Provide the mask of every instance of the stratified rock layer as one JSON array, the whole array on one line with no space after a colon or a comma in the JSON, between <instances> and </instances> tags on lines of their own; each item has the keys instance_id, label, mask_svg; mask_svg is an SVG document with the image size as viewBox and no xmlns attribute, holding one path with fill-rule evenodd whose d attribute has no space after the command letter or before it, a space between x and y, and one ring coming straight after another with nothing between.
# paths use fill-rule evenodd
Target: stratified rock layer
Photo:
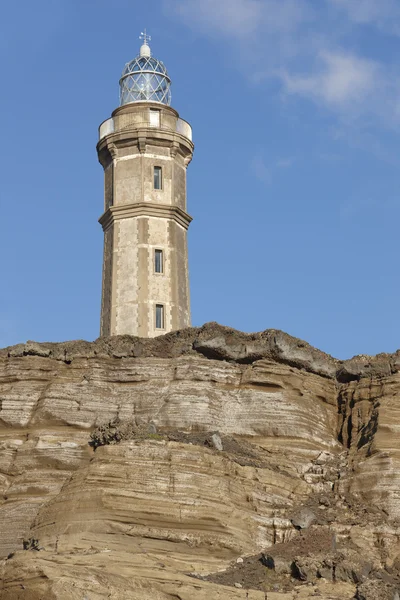
<instances>
[{"instance_id":1,"label":"stratified rock layer","mask_svg":"<svg viewBox=\"0 0 400 600\"><path fill-rule=\"evenodd\" d=\"M400 424L396 401L400 388L400 353L339 361L277 330L247 335L213 323L149 340L125 336L88 342L49 344L28 343L0 351L0 553L3 557L0 596L6 600L73 599L206 599L294 600L298 598L396 600L400 554L400 443L396 434ZM114 429L130 425L119 443L93 448L89 443L92 430L112 420Z\"/></svg>"}]
</instances>

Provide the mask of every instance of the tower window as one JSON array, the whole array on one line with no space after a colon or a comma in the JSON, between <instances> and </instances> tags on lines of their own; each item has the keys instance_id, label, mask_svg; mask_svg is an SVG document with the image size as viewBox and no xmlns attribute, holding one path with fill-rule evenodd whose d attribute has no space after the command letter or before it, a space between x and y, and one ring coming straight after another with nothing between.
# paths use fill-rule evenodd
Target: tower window
<instances>
[{"instance_id":1,"label":"tower window","mask_svg":"<svg viewBox=\"0 0 400 600\"><path fill-rule=\"evenodd\" d=\"M155 262L154 265L155 273L163 273L164 271L164 262L163 251L159 249L156 249L155 252L154 258Z\"/></svg>"},{"instance_id":2,"label":"tower window","mask_svg":"<svg viewBox=\"0 0 400 600\"><path fill-rule=\"evenodd\" d=\"M154 109L150 109L150 126L153 127L160 127L160 110Z\"/></svg>"},{"instance_id":3,"label":"tower window","mask_svg":"<svg viewBox=\"0 0 400 600\"><path fill-rule=\"evenodd\" d=\"M165 327L165 309L164 305L158 304L156 306L156 329L164 329Z\"/></svg>"},{"instance_id":4,"label":"tower window","mask_svg":"<svg viewBox=\"0 0 400 600\"><path fill-rule=\"evenodd\" d=\"M162 188L162 168L158 166L155 166L154 169L154 189L157 190L161 190Z\"/></svg>"}]
</instances>

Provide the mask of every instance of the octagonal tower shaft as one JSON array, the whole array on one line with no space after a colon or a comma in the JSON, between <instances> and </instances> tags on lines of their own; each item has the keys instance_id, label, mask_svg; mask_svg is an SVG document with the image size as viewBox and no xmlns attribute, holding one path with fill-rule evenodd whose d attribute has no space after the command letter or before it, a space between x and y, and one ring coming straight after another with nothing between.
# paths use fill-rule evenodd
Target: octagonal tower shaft
<instances>
[{"instance_id":1,"label":"octagonal tower shaft","mask_svg":"<svg viewBox=\"0 0 400 600\"><path fill-rule=\"evenodd\" d=\"M191 325L188 266L187 230L192 218L186 213L186 169L192 158L193 150L191 127L170 106L149 102L134 102L120 107L113 112L112 117L100 126L100 140L97 146L99 160L104 169L104 213L99 220L104 230L104 245L101 320L101 336L128 334L143 337L153 337L170 331L187 327Z\"/></svg>"}]
</instances>

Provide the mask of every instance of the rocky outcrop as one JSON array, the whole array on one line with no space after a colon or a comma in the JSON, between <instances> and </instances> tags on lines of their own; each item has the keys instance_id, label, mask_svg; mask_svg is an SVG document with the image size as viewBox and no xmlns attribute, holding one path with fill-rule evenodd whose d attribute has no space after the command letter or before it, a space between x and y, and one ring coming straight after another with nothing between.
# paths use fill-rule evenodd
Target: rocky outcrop
<instances>
[{"instance_id":1,"label":"rocky outcrop","mask_svg":"<svg viewBox=\"0 0 400 600\"><path fill-rule=\"evenodd\" d=\"M147 340L126 336L99 339L95 342L29 343L0 350L0 552L3 557L0 597L9 600L130 598L135 599L230 599L294 600L298 598L395 600L400 586L398 579L400 560L400 443L396 434L400 424L396 401L400 388L400 353L339 361L277 330L247 335L213 323Z\"/></svg>"}]
</instances>

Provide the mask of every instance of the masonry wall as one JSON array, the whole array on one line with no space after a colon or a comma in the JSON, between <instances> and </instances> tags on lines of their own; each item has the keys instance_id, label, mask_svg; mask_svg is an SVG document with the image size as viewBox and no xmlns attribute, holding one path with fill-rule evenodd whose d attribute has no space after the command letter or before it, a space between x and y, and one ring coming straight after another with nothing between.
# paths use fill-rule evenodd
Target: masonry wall
<instances>
[{"instance_id":1,"label":"masonry wall","mask_svg":"<svg viewBox=\"0 0 400 600\"><path fill-rule=\"evenodd\" d=\"M114 119L114 131L98 143L99 159L105 170L105 212L100 220L105 231L101 328L101 335L118 335L129 334L144 337L153 337L169 331L183 328L191 325L187 241L187 229L191 219L186 212L186 170L192 156L193 146L189 140L174 131L178 116L173 109L163 106L162 127L149 130L146 118L149 108L140 104L140 106L130 105L117 109L118 113ZM155 327L156 303L164 306L165 327L160 330ZM155 273L155 250L163 250L164 273ZM154 169L157 165L162 168L162 190L154 190Z\"/></svg>"}]
</instances>

